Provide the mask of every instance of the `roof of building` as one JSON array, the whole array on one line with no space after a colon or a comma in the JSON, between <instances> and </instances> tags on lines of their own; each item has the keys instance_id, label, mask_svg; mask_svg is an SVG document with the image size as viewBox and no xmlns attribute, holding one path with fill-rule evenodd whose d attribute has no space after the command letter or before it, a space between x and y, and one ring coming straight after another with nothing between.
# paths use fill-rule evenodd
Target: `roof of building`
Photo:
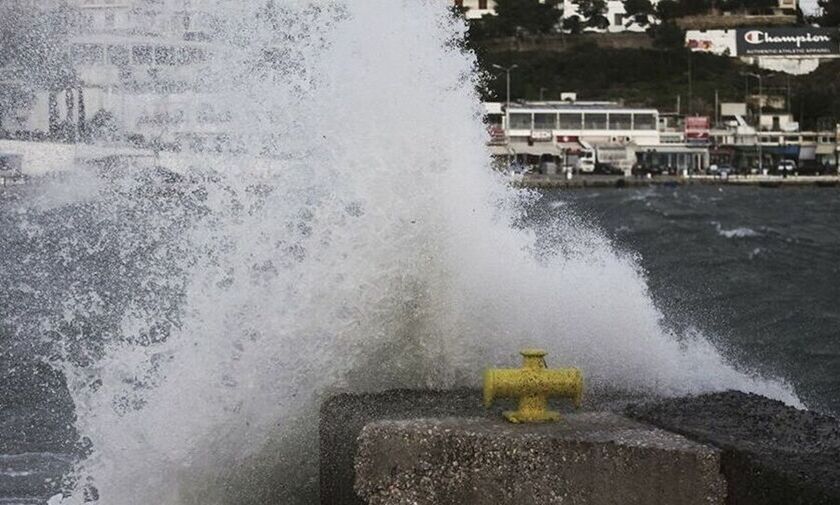
<instances>
[{"instance_id":1,"label":"roof of building","mask_svg":"<svg viewBox=\"0 0 840 505\"><path fill-rule=\"evenodd\" d=\"M634 112L659 113L656 109L649 108L627 107L615 102L583 102L546 101L542 102L523 102L511 103L510 108L511 111L546 111L557 112L568 111L572 112L585 111L602 111L607 112L611 111Z\"/></svg>"}]
</instances>

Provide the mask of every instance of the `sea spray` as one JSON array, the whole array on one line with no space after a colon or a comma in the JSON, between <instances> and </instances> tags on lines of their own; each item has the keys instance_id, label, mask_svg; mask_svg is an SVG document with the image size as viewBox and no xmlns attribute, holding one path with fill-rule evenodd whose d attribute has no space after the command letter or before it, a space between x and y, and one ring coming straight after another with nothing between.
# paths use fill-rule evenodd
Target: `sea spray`
<instances>
[{"instance_id":1,"label":"sea spray","mask_svg":"<svg viewBox=\"0 0 840 505\"><path fill-rule=\"evenodd\" d=\"M539 195L510 188L490 167L480 113L474 57L460 48L464 27L439 1L349 0L338 2L248 2L213 0L206 4L215 21L211 55L190 84L196 93L212 93L226 112L232 142L217 154L161 153L161 164L181 174L176 183L132 170L100 173L103 187L77 204L61 199L67 245L58 245L71 272L79 270L73 252L107 252L108 261L91 261L62 303L61 318L47 318L55 341L54 357L67 375L88 456L78 463L70 504L93 498L107 505L313 503L317 476L317 405L329 391L476 385L483 366L515 362L515 350L524 345L545 347L556 362L581 366L592 384L665 395L735 387L797 402L789 387L740 373L704 338L675 336L664 330L636 262L564 207L534 230L528 223L529 203Z\"/></svg>"}]
</instances>

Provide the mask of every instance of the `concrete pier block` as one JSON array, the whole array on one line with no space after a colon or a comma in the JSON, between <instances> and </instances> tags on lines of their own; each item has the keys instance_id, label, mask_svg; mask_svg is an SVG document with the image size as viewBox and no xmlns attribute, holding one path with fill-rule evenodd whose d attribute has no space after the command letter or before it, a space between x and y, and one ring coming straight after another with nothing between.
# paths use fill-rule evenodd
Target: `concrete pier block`
<instances>
[{"instance_id":1,"label":"concrete pier block","mask_svg":"<svg viewBox=\"0 0 840 505\"><path fill-rule=\"evenodd\" d=\"M442 418L374 421L364 427L358 440L355 491L369 505L437 505L504 504L625 505L711 505L724 503L725 483L720 472L720 454L717 449L609 412L587 412L565 415L562 423L514 425L497 418Z\"/></svg>"},{"instance_id":2,"label":"concrete pier block","mask_svg":"<svg viewBox=\"0 0 840 505\"><path fill-rule=\"evenodd\" d=\"M721 470L727 481L727 503L734 505L840 505L840 420L811 411L799 410L762 396L733 391L662 400L631 406L625 411L632 417L682 435L698 442L717 446L721 451Z\"/></svg>"},{"instance_id":3,"label":"concrete pier block","mask_svg":"<svg viewBox=\"0 0 840 505\"><path fill-rule=\"evenodd\" d=\"M429 417L462 417L501 416L503 406L499 405L492 409L485 409L482 404L480 391L463 389L444 391L418 390L394 390L372 394L339 394L326 400L321 408L319 432L320 444L320 504L325 505L360 505L364 503L356 494L353 489L355 479L354 462L358 449L358 438L363 428L369 423L388 419L393 420Z\"/></svg>"}]
</instances>

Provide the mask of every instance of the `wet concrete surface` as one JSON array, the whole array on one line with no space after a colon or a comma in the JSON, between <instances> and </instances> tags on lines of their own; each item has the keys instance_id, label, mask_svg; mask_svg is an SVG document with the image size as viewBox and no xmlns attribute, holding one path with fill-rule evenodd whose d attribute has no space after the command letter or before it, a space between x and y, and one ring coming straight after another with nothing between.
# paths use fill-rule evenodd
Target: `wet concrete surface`
<instances>
[{"instance_id":1,"label":"wet concrete surface","mask_svg":"<svg viewBox=\"0 0 840 505\"><path fill-rule=\"evenodd\" d=\"M354 461L358 448L357 438L366 424L381 420L402 420L433 417L440 418L448 417L502 419L502 412L516 405L514 401L504 400L496 402L489 410L482 405L482 391L467 389L442 391L420 390L394 390L369 394L338 394L325 401L321 407L319 431L320 445L320 502L325 505L360 505L364 503L353 490L355 477ZM625 393L601 391L587 391L584 396L583 411L598 410L620 412L629 401L642 399ZM551 401L551 408L562 413L574 412L569 401Z\"/></svg>"},{"instance_id":2,"label":"wet concrete surface","mask_svg":"<svg viewBox=\"0 0 840 505\"><path fill-rule=\"evenodd\" d=\"M491 410L485 409L481 403L481 392L465 389L450 391L429 391L397 390L365 395L341 394L328 399L321 407L319 432L320 442L320 500L323 505L364 505L363 501L354 492L354 462L358 447L357 438L367 423L387 419L397 420L424 417L447 417L451 416L478 417L496 415L501 415L501 407Z\"/></svg>"},{"instance_id":3,"label":"wet concrete surface","mask_svg":"<svg viewBox=\"0 0 840 505\"><path fill-rule=\"evenodd\" d=\"M567 413L559 423L537 424L511 424L499 418L445 418L380 421L369 424L361 431L356 462L356 491L369 505L477 505L481 504L510 505L526 503L580 505L652 505L657 504L704 505L723 504L725 483L719 472L721 455L717 449L609 412Z\"/></svg>"},{"instance_id":4,"label":"wet concrete surface","mask_svg":"<svg viewBox=\"0 0 840 505\"><path fill-rule=\"evenodd\" d=\"M630 406L626 409L627 415L702 443L714 445L722 450L721 469L727 480L728 492L727 503L741 505L803 505L840 504L840 420L814 412L794 409L780 402L757 395L731 391L684 398L662 400Z\"/></svg>"},{"instance_id":5,"label":"wet concrete surface","mask_svg":"<svg viewBox=\"0 0 840 505\"><path fill-rule=\"evenodd\" d=\"M760 396L731 392L676 399L653 399L634 397L625 393L591 391L584 398L583 411L607 411L621 413L701 443L721 448L721 470L727 479L727 503L741 505L764 504L840 504L840 424L837 419L809 411L800 411ZM358 449L357 438L367 424L377 421L448 417L500 419L502 411L512 407L512 402L501 402L486 410L481 403L481 392L473 390L435 391L397 390L374 394L340 394L329 399L322 405L320 423L320 492L322 504L359 505L364 503L354 492L354 462ZM557 402L551 408L567 413L572 411L567 402Z\"/></svg>"}]
</instances>

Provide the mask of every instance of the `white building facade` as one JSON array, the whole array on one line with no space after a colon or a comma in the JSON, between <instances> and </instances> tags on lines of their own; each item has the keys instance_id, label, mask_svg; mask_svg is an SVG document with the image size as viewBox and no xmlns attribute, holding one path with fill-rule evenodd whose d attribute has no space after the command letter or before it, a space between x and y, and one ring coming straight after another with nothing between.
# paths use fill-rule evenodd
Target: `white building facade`
<instances>
[{"instance_id":1,"label":"white building facade","mask_svg":"<svg viewBox=\"0 0 840 505\"><path fill-rule=\"evenodd\" d=\"M120 136L142 142L185 143L190 147L214 149L213 143L225 138L225 114L214 106L214 97L205 90L192 89L197 71L207 61L211 48L209 29L212 20L209 14L201 10L201 0L74 0L78 18L78 28L68 47L78 83L50 102L50 94L45 91L37 93L31 114L16 125L18 130L32 132L47 132L51 126L50 116L57 116L63 124L75 124L77 137L92 129L105 115L109 118L109 124Z\"/></svg>"},{"instance_id":2,"label":"white building facade","mask_svg":"<svg viewBox=\"0 0 840 505\"><path fill-rule=\"evenodd\" d=\"M496 145L492 147L494 154L555 159L559 161L559 165L569 169L580 168L580 160L588 159L599 162L629 172L636 160L636 153L645 146L659 146L661 142L658 128L659 114L657 110L644 108L628 108L612 102L568 102L535 102L511 104L510 109L503 115L502 136L496 136Z\"/></svg>"}]
</instances>

